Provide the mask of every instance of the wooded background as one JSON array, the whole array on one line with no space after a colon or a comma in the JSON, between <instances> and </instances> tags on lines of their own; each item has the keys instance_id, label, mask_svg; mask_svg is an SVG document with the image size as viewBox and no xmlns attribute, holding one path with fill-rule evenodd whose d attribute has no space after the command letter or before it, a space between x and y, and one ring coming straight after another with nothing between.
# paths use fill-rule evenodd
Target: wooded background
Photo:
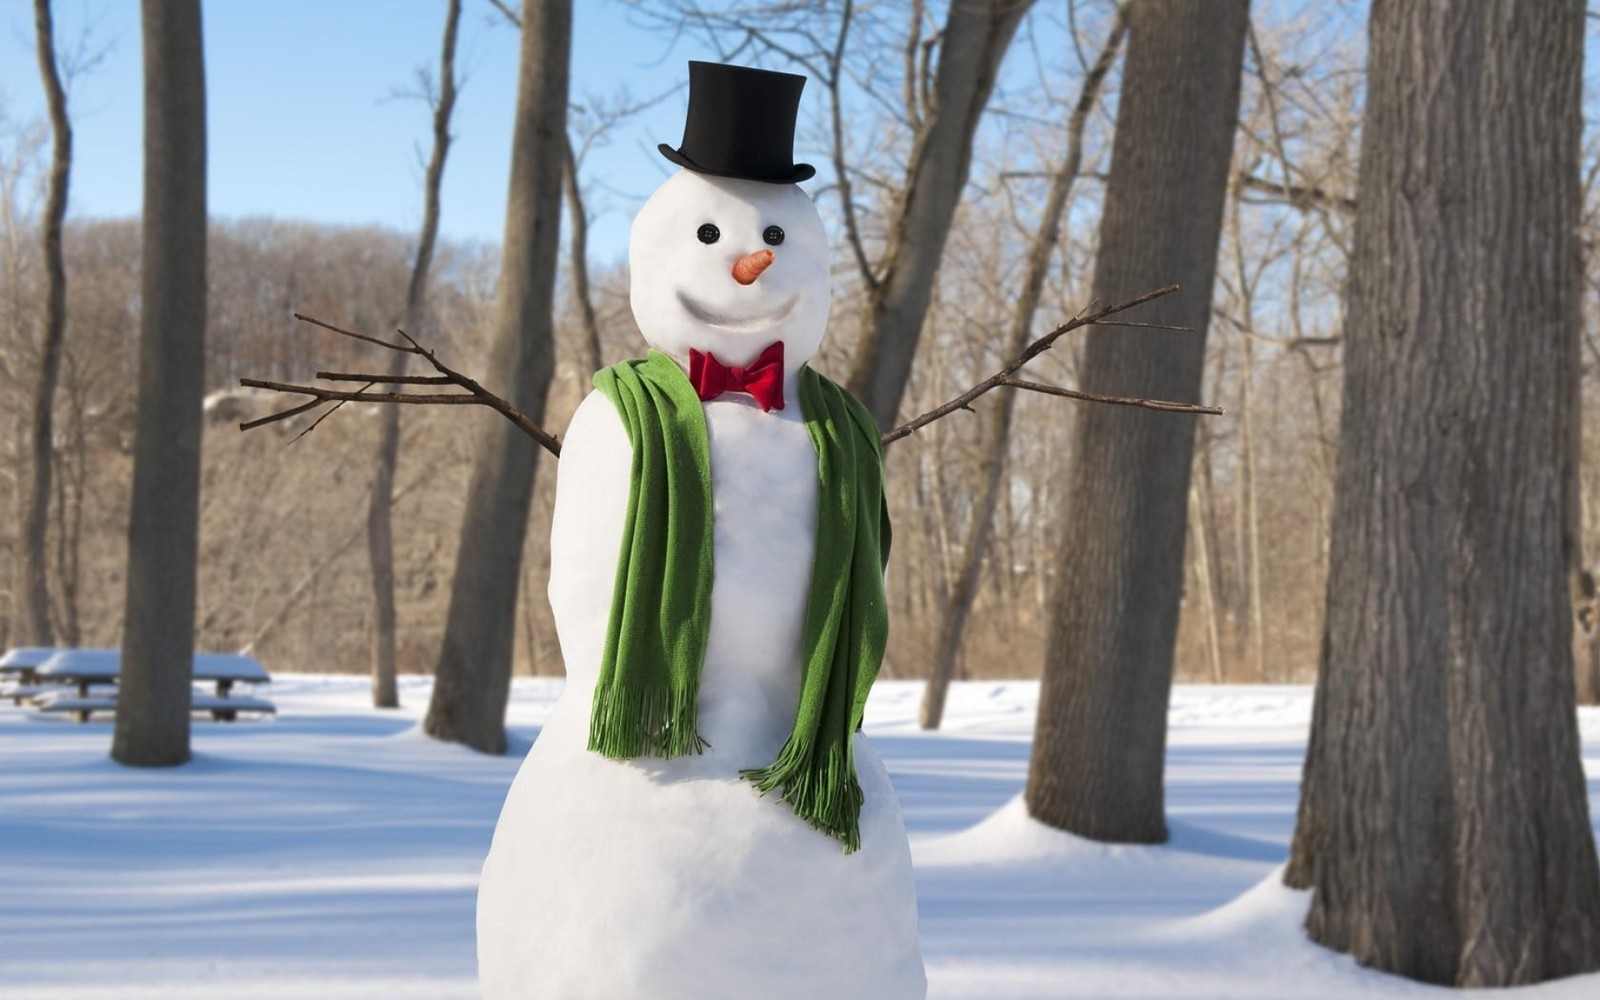
<instances>
[{"instance_id":1,"label":"wooded background","mask_svg":"<svg viewBox=\"0 0 1600 1000\"><path fill-rule=\"evenodd\" d=\"M1310 681L1317 664L1338 405L1340 302L1354 189L1366 25L1356 5L1309 5L1292 17L1259 7L1244 74L1201 398L1229 412L1199 419L1176 668L1182 680ZM379 407L353 404L291 446L307 418L241 436L236 423L277 405L237 386L239 376L302 381L318 370L360 370L389 362L377 352L294 323L295 310L376 334L404 325L416 233L266 219L212 219L209 238L198 649L250 648L275 670L368 670L374 611L366 519L382 420ZM1042 51L1034 41L1048 29L1024 20L972 148L971 176L954 214L900 414L919 413L990 373L1006 358L1028 251L1073 138L1066 126L1113 28L1113 4L1076 4L1077 52ZM48 532L50 630L67 645L116 645L120 636L139 318L139 223L135 220L72 220L65 225L66 325L54 434ZM777 45L797 42L790 28L846 45L841 55L809 53L843 82L849 113L841 149L865 255L880 262L918 125L901 91L931 89L938 14L915 3L858 4L841 33L842 4L785 4L705 22L733 49L749 26ZM1071 428L1085 404L1030 397L1016 400L989 542L955 674L960 678L1038 676ZM897 532L891 587L893 634L886 676L921 677L938 656L943 608L962 571L1002 400L994 395L892 448L888 479ZM484 411L407 409L394 477L394 562L399 669L431 672L441 642L473 433L500 419ZM21 527L28 485L33 390L39 366L47 275L38 251L50 146L45 123L6 120L0 153L0 411L0 524ZM1113 63L1082 121L1081 154L1030 330L1041 334L1087 304L1121 68ZM457 369L485 373L498 252L440 241L416 333ZM519 673L561 673L544 591L551 477L538 476L518 600L515 662ZM843 381L850 375L861 311L870 306L835 189L813 191L839 242L832 332L817 367ZM590 358L571 254L564 256L555 326L558 371L545 422L558 433L586 386ZM585 281L605 363L644 351L627 306L625 270L596 263ZM25 632L20 532L0 530L0 645ZM1077 386L1075 344L1065 343L1033 367L1042 380ZM832 160L829 121L802 123L799 155ZM1600 463L1585 461L1585 552L1600 542L1594 500ZM1184 333L1121 331L1151 353L1167 352ZM1600 326L1585 323L1584 384L1592 387ZM756 42L732 59L795 69ZM1592 234L1596 171L1589 169L1584 226ZM663 32L683 11L656 4ZM1063 10L1039 7L1028 16L1063 21ZM903 53L919 60L902 80Z\"/></svg>"},{"instance_id":2,"label":"wooded background","mask_svg":"<svg viewBox=\"0 0 1600 1000\"><path fill-rule=\"evenodd\" d=\"M1078 403L1008 389L924 427L890 449L885 475L896 522L887 677L928 677L922 724L937 727L951 677L1043 678L1025 801L1034 820L1098 841L1162 843L1168 694L1172 680L1318 683L1287 884L1313 890L1309 936L1368 964L1427 982L1496 987L1600 968L1600 885L1573 697L1600 702L1599 460L1589 399L1600 376L1595 240L1600 154L1582 116L1585 9L1579 0L1250 5L1247 0L993 0L747 3L648 0L634 14L668 39L690 32L731 61L805 72L818 92L798 146L825 166L813 193L838 239L831 335L816 365L856 391L885 430L976 385L1062 322L1177 282L1179 290L1069 333L1025 370L1038 383L1122 396L1223 404L1223 417ZM584 152L641 103L585 100L570 74L571 0L485 1L520 39L505 232L499 249L439 242L440 177L448 168L461 0L445 0L439 62L423 79L433 133L419 234L207 216L204 65L199 0L144 0L145 221L64 219L72 159L69 83L83 63L57 60L49 0L35 0L37 47L50 124L0 121L0 409L14 432L0 441L0 602L0 644L121 646L114 759L137 766L189 760L189 646L252 651L278 671L371 670L375 707L395 705L397 669L434 673L426 733L501 754L510 674L561 672L545 594L554 457L522 431L565 424L597 366L642 353L623 270L590 258ZM240 379L392 386L409 359L521 413L518 427L479 407L303 404L281 421L282 395L239 388ZM294 320L295 312L389 339L374 343Z\"/></svg>"}]
</instances>

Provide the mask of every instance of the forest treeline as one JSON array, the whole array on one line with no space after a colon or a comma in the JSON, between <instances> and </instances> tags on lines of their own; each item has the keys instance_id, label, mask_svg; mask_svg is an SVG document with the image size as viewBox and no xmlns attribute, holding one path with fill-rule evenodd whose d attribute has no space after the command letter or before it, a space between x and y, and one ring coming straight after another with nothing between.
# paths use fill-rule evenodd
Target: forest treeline
<instances>
[{"instance_id":1,"label":"forest treeline","mask_svg":"<svg viewBox=\"0 0 1600 1000\"><path fill-rule=\"evenodd\" d=\"M1176 669L1183 680L1309 681L1317 667L1338 404L1340 296L1353 200L1362 24L1330 18L1263 34L1264 64L1247 61L1205 361L1204 399L1229 411L1198 422ZM372 601L364 531L378 408L353 404L291 446L306 420L240 436L236 423L276 408L262 394L237 388L239 376L301 381L319 369L359 370L388 362L376 351L295 322L295 310L373 334L402 326L416 233L246 218L210 223L205 368L207 395L197 638L200 649L251 648L277 670L367 670ZM137 363L140 239L137 220L73 219L65 229L67 325L52 461L56 468L49 528L51 617L63 643L117 644ZM1055 100L1011 94L975 143L971 181L955 215L900 413L922 412L992 372L1005 360L1018 287L1065 142L1058 124L1078 95L1070 69ZM1018 398L989 539L955 673L965 678L1038 676L1070 429L1083 403ZM921 677L939 654L941 614L960 575L1001 398L993 396L890 450L889 481L896 524L890 676ZM469 435L486 412L407 410L394 518L399 669L431 672L444 623ZM5 136L0 234L0 401L6 427L0 523L18 525L45 273L36 254L44 147L39 131L14 125ZM1037 335L1087 304L1112 119L1099 103L1083 122L1080 166L1031 329ZM460 370L483 372L498 257L494 248L439 242L420 336ZM542 591L550 479L539 477L519 599L516 670L550 675L561 671ZM566 259L556 319L559 370L545 423L559 432L586 381L586 324ZM620 262L593 261L585 283L608 362L640 354ZM857 314L870 303L842 263L824 370L842 381L850 374ZM19 537L0 531L0 642L19 633ZM870 254L894 192L859 194L857 229ZM1039 377L1078 387L1071 341L1034 365ZM852 259L848 233L830 191L817 198L834 220L840 262ZM1127 331L1157 353L1183 333ZM1292 148L1296 181L1285 190L1275 151ZM1085 47L1104 44L1104 25L1085 26ZM1586 502L1585 538L1594 544L1593 502ZM1590 323L1586 369L1600 350ZM1103 98L1115 107L1115 70Z\"/></svg>"},{"instance_id":2,"label":"forest treeline","mask_svg":"<svg viewBox=\"0 0 1600 1000\"><path fill-rule=\"evenodd\" d=\"M302 440L315 415L241 435L237 423L282 408L273 394L237 387L239 376L292 381L317 370L369 369L380 352L294 321L294 310L373 333L398 328L415 237L391 230L249 219L214 221L210 227L198 647L223 650L247 647L278 670L366 671L372 595L364 531L380 407L353 403ZM1329 482L1314 414L1281 380L1327 394L1327 369L1314 373L1293 355L1255 361L1267 395L1253 406L1255 488L1239 459L1238 374L1225 348L1241 349L1237 331L1232 346L1221 336L1206 397L1230 409L1206 425L1193 514L1208 540L1190 546L1180 677L1306 682L1314 671ZM120 634L139 314L137 220L75 220L66 225L68 320L52 460L57 471L50 519L51 619L64 645L116 646ZM1049 535L1071 403L1026 398L1020 414L960 674L971 677L1037 677L1053 545ZM973 414L939 422L892 451L890 481L897 518L892 586L895 638L885 670L892 676L919 677L936 652L938 621L977 493L983 430L996 403L991 396ZM396 480L395 532L400 669L430 673L444 618L467 462L463 444L476 423L500 419L476 410L420 408L407 412ZM952 274L971 289L959 311L938 304L923 367L939 374L912 378L907 412L926 410L1000 365L998 344L975 342L965 330L1002 327L1006 297L994 265L976 253ZM459 369L483 371L483 316L492 302L497 255L492 247L440 244L422 338ZM39 279L30 224L12 217L3 236L9 259L1 277L5 426L26 429ZM540 483L519 602L518 673L561 673L543 593L549 480ZM627 309L625 272L597 271L593 293L608 359L638 356L644 349ZM547 423L559 431L586 384L575 317L558 324L562 358ZM26 481L26 436L17 432L0 441L11 486ZM0 534L7 598L17 594L18 536ZM1055 291L1055 317L1077 312L1081 290L1062 286ZM15 488L0 491L2 523L19 525ZM0 642L10 646L18 607L6 600ZM1252 597L1258 593L1265 628L1257 661ZM1214 661L1209 643L1213 611L1220 648ZM845 367L843 344L823 369ZM1251 560L1251 537L1263 542L1258 563ZM1057 376L1071 382L1069 358Z\"/></svg>"}]
</instances>

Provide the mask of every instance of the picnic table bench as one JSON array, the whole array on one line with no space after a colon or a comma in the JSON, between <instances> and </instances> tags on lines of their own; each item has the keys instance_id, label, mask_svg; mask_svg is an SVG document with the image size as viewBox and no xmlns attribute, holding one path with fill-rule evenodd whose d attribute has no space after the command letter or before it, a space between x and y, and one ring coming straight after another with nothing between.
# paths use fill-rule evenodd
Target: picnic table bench
<instances>
[{"instance_id":1,"label":"picnic table bench","mask_svg":"<svg viewBox=\"0 0 1600 1000\"><path fill-rule=\"evenodd\" d=\"M117 705L116 691L86 695L77 695L68 690L47 693L34 699L33 703L40 712L70 712L81 722L86 722L95 711L115 712ZM265 699L244 695L222 697L196 694L191 698L191 712L209 713L215 721L235 721L240 713L274 714L276 709L273 703Z\"/></svg>"},{"instance_id":2,"label":"picnic table bench","mask_svg":"<svg viewBox=\"0 0 1600 1000\"><path fill-rule=\"evenodd\" d=\"M76 687L75 696L70 689L44 692L34 696L33 702L41 712L72 712L81 723L86 722L94 711L115 711L116 691L104 688L116 685L120 672L121 651L114 649L60 649L34 668L32 676L36 684L52 683ZM261 684L270 682L270 677L264 667L252 657L241 654L197 653L193 656L193 681L215 683L214 695L195 694L192 699L192 710L208 712L218 721L235 721L240 713L272 714L276 707L265 699L249 696L235 696L232 692L235 683Z\"/></svg>"}]
</instances>

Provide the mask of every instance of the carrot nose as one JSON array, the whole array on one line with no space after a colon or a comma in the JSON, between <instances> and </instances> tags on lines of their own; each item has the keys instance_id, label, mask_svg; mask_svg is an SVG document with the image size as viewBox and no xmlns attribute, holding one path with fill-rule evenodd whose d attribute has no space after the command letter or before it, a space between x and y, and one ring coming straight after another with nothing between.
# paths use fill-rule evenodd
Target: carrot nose
<instances>
[{"instance_id":1,"label":"carrot nose","mask_svg":"<svg viewBox=\"0 0 1600 1000\"><path fill-rule=\"evenodd\" d=\"M742 285L750 285L775 261L775 255L771 249L761 249L747 254L738 259L732 267L732 277Z\"/></svg>"}]
</instances>

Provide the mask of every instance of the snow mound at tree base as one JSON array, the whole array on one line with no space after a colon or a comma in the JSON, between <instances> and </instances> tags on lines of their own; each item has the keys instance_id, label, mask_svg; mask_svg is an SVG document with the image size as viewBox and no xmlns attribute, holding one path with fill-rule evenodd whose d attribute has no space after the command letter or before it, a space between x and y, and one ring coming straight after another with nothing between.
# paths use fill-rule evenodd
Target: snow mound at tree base
<instances>
[{"instance_id":1,"label":"snow mound at tree base","mask_svg":"<svg viewBox=\"0 0 1600 1000\"><path fill-rule=\"evenodd\" d=\"M1020 794L976 824L952 834L918 839L912 842L929 955L930 999L981 996L993 1000L1051 997L1137 998L1182 997L1186 1000L1339 1000L1346 998L1468 997L1477 993L1420 984L1360 966L1348 956L1314 944L1303 929L1312 894L1282 884L1284 846L1179 821L1169 822L1170 840L1164 845L1108 845L1052 828L1030 816ZM1600 975L1588 975L1507 992L1515 1000L1593 1000L1600 995ZM926 932L927 925L970 920L981 911L987 948L970 950ZM1056 961L1044 960L1043 942L1054 933ZM1219 905L1213 903L1229 885L1236 894Z\"/></svg>"},{"instance_id":2,"label":"snow mound at tree base","mask_svg":"<svg viewBox=\"0 0 1600 1000\"><path fill-rule=\"evenodd\" d=\"M1020 793L978 824L954 834L922 840L913 847L918 866L1015 865L1075 866L1108 864L1128 866L1182 867L1217 859L1259 862L1281 858L1281 848L1274 844L1210 830L1175 821L1169 823L1169 841L1164 844L1118 844L1095 841L1050 826L1032 817Z\"/></svg>"}]
</instances>

